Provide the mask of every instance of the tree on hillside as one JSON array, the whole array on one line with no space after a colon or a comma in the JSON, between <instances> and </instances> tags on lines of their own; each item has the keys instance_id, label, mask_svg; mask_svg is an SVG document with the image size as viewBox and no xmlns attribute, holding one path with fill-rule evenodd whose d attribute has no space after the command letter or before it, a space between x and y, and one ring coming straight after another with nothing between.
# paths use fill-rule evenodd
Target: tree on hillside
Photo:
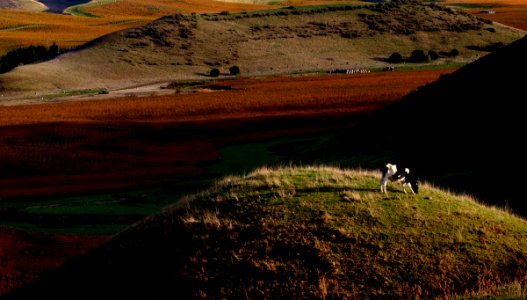
<instances>
[{"instance_id":1,"label":"tree on hillside","mask_svg":"<svg viewBox=\"0 0 527 300\"><path fill-rule=\"evenodd\" d=\"M55 42L49 47L48 54L48 56L51 57L57 56L60 52L58 45L57 46Z\"/></svg>"},{"instance_id":2,"label":"tree on hillside","mask_svg":"<svg viewBox=\"0 0 527 300\"><path fill-rule=\"evenodd\" d=\"M428 54L427 54L422 50L413 50L410 57L410 62L417 63L427 62L430 58Z\"/></svg>"},{"instance_id":3,"label":"tree on hillside","mask_svg":"<svg viewBox=\"0 0 527 300\"><path fill-rule=\"evenodd\" d=\"M220 70L216 68L214 68L210 70L209 75L212 77L218 77L220 74Z\"/></svg>"},{"instance_id":4,"label":"tree on hillside","mask_svg":"<svg viewBox=\"0 0 527 300\"><path fill-rule=\"evenodd\" d=\"M230 75L236 76L236 75L240 74L240 70L238 66L233 66L229 68L229 71Z\"/></svg>"},{"instance_id":5,"label":"tree on hillside","mask_svg":"<svg viewBox=\"0 0 527 300\"><path fill-rule=\"evenodd\" d=\"M428 52L428 56L429 56L431 60L437 60L439 58L439 54L435 51L433 50L429 50Z\"/></svg>"},{"instance_id":6,"label":"tree on hillside","mask_svg":"<svg viewBox=\"0 0 527 300\"><path fill-rule=\"evenodd\" d=\"M399 63L403 62L403 58L401 54L397 52L393 52L388 59L389 62L394 63Z\"/></svg>"},{"instance_id":7,"label":"tree on hillside","mask_svg":"<svg viewBox=\"0 0 527 300\"><path fill-rule=\"evenodd\" d=\"M0 73L4 73L9 71L13 69L22 64L29 64L48 60L53 58L59 55L60 49L54 42L49 48L41 45L36 46L20 47L16 49L10 51L0 58Z\"/></svg>"}]
</instances>

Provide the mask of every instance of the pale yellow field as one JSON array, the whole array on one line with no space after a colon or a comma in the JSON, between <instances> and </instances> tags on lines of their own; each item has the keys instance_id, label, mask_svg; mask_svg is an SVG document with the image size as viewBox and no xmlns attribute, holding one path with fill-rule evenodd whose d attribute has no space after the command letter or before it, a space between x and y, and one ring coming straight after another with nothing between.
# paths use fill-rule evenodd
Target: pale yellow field
<instances>
[{"instance_id":1,"label":"pale yellow field","mask_svg":"<svg viewBox=\"0 0 527 300\"><path fill-rule=\"evenodd\" d=\"M110 18L89 18L39 12L11 11L2 11L0 18L0 53L4 53L11 48L20 45L24 46L29 45L49 45L55 41L59 46L66 48L79 45L105 34L133 26L146 23L149 20L143 19L128 23L118 23L118 19Z\"/></svg>"}]
</instances>

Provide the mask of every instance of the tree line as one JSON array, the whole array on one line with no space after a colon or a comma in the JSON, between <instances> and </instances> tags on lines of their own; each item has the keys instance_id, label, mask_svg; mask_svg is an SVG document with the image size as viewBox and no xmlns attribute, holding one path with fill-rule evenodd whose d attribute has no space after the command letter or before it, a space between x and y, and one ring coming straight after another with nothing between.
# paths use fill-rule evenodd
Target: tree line
<instances>
[{"instance_id":1,"label":"tree line","mask_svg":"<svg viewBox=\"0 0 527 300\"><path fill-rule=\"evenodd\" d=\"M9 51L4 56L0 57L0 74L5 73L13 69L22 64L29 64L37 62L45 61L53 58L59 55L61 50L54 42L50 47L46 47L41 45L36 46L20 47L16 49Z\"/></svg>"}]
</instances>

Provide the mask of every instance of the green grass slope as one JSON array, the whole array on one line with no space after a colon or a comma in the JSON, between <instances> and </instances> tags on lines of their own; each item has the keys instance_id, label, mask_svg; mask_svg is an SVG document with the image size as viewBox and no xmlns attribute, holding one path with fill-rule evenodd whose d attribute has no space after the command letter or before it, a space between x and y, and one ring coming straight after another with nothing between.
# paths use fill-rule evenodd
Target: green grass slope
<instances>
[{"instance_id":1,"label":"green grass slope","mask_svg":"<svg viewBox=\"0 0 527 300\"><path fill-rule=\"evenodd\" d=\"M211 68L219 68L224 76L232 65L239 65L242 75L251 76L326 71L337 68L381 68L387 65L386 59L394 52L399 52L407 58L414 49L433 50L447 52L456 47L461 53L455 58L444 57L432 63L438 64L467 63L486 53L469 46L483 47L496 42L507 44L519 38L519 32L497 25L488 24L471 15L440 6L407 0L391 3L365 6L340 5L334 6L293 7L257 12L229 14L181 15L167 16L145 26L112 34L87 44L83 49L65 54L52 61L34 65L22 66L0 77L1 88L4 92L15 91L45 94L52 90L74 90L102 87L110 90L155 82L190 79L207 79Z\"/></svg>"},{"instance_id":2,"label":"green grass slope","mask_svg":"<svg viewBox=\"0 0 527 300\"><path fill-rule=\"evenodd\" d=\"M419 195L405 195L399 186L390 186L387 198L379 192L379 173L321 167L259 169L244 177L228 177L218 182L210 189L184 198L177 204L137 224L102 247L70 262L33 283L8 293L4 299L52 298L57 299L94 299L102 295L106 298L161 299L323 299L470 297L498 296L523 297L527 296L527 222L502 210L486 207L466 196L457 196L424 184Z\"/></svg>"},{"instance_id":3,"label":"green grass slope","mask_svg":"<svg viewBox=\"0 0 527 300\"><path fill-rule=\"evenodd\" d=\"M342 133L322 145L317 145L309 157L315 160L323 159L327 162L338 162L345 166L376 168L389 162L410 165L415 173L436 184L474 195L480 199L498 206L508 205L521 215L527 216L523 179L525 167L524 157L527 150L522 138L525 134L525 111L523 107L525 98L525 78L522 74L527 68L527 36L506 47L484 57L409 94L353 130Z\"/></svg>"}]
</instances>

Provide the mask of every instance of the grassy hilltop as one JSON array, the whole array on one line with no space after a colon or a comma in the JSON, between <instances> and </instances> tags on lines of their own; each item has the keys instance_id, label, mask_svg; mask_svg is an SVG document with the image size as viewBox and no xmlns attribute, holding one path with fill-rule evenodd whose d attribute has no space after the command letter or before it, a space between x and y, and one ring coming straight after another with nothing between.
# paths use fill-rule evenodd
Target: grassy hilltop
<instances>
[{"instance_id":1,"label":"grassy hilltop","mask_svg":"<svg viewBox=\"0 0 527 300\"><path fill-rule=\"evenodd\" d=\"M167 299L171 297L219 299L248 298L253 299L276 298L330 299L380 297L434 297L504 295L515 297L526 297L527 253L527 222L502 210L483 206L467 196L457 196L425 184L417 196L403 194L399 186L390 186L388 198L379 193L378 173L322 167L303 167L299 168L260 169L244 177L226 177L208 190L184 198L178 203L144 220L116 237L104 246L49 273L38 281L11 292L4 297L10 299L52 296L56 299L92 299L97 295L138 299Z\"/></svg>"}]
</instances>

